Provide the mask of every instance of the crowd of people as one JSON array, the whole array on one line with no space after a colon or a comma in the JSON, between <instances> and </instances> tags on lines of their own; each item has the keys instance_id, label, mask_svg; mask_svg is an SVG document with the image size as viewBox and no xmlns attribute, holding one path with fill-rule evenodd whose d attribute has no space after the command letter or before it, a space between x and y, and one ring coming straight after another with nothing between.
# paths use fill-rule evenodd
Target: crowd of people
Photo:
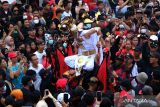
<instances>
[{"instance_id":1,"label":"crowd of people","mask_svg":"<svg viewBox=\"0 0 160 107\"><path fill-rule=\"evenodd\" d=\"M160 0L16 0L16 2L11 3L6 0L0 0L0 107L83 107L156 107L160 106Z\"/></svg>"}]
</instances>

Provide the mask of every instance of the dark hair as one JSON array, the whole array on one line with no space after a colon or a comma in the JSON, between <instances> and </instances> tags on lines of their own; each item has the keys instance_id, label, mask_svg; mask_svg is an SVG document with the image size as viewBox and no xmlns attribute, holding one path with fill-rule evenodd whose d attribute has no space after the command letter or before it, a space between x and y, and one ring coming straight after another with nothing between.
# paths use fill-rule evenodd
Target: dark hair
<instances>
[{"instance_id":1,"label":"dark hair","mask_svg":"<svg viewBox=\"0 0 160 107\"><path fill-rule=\"evenodd\" d=\"M31 54L29 58L30 61L32 61L32 57L37 55L33 54Z\"/></svg>"},{"instance_id":2,"label":"dark hair","mask_svg":"<svg viewBox=\"0 0 160 107\"><path fill-rule=\"evenodd\" d=\"M99 6L97 5L103 4L103 1L97 1L96 5Z\"/></svg>"},{"instance_id":3,"label":"dark hair","mask_svg":"<svg viewBox=\"0 0 160 107\"><path fill-rule=\"evenodd\" d=\"M93 93L89 92L84 95L82 100L86 106L90 106L94 104L94 97Z\"/></svg>"},{"instance_id":4,"label":"dark hair","mask_svg":"<svg viewBox=\"0 0 160 107\"><path fill-rule=\"evenodd\" d=\"M26 76L32 76L36 75L36 72L33 70L27 70L26 72Z\"/></svg>"},{"instance_id":5,"label":"dark hair","mask_svg":"<svg viewBox=\"0 0 160 107\"><path fill-rule=\"evenodd\" d=\"M63 10L59 8L56 10L56 15L60 14L58 13L63 13Z\"/></svg>"},{"instance_id":6,"label":"dark hair","mask_svg":"<svg viewBox=\"0 0 160 107\"><path fill-rule=\"evenodd\" d=\"M28 82L32 80L31 77L27 76L24 76L22 79L22 83L24 86L28 85Z\"/></svg>"},{"instance_id":7,"label":"dark hair","mask_svg":"<svg viewBox=\"0 0 160 107\"><path fill-rule=\"evenodd\" d=\"M2 5L6 3L10 3L8 1L4 1L3 0Z\"/></svg>"},{"instance_id":8,"label":"dark hair","mask_svg":"<svg viewBox=\"0 0 160 107\"><path fill-rule=\"evenodd\" d=\"M34 90L36 91L33 91L32 96L32 100L34 104L38 103L39 99L40 101L41 94L38 90Z\"/></svg>"},{"instance_id":9,"label":"dark hair","mask_svg":"<svg viewBox=\"0 0 160 107\"><path fill-rule=\"evenodd\" d=\"M98 107L111 107L112 105L111 100L108 98L104 98L100 104L100 106Z\"/></svg>"},{"instance_id":10,"label":"dark hair","mask_svg":"<svg viewBox=\"0 0 160 107\"><path fill-rule=\"evenodd\" d=\"M15 102L14 97L13 97L9 95L9 96L6 97L5 102L6 106L10 105L15 106Z\"/></svg>"}]
</instances>

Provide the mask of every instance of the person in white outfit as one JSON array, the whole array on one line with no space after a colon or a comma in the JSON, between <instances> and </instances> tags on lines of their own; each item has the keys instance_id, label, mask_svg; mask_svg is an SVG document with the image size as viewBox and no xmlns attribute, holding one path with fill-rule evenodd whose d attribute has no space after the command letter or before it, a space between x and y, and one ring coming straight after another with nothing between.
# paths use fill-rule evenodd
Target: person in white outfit
<instances>
[{"instance_id":1,"label":"person in white outfit","mask_svg":"<svg viewBox=\"0 0 160 107\"><path fill-rule=\"evenodd\" d=\"M81 46L79 46L78 53L78 55L69 56L65 58L65 62L69 67L74 68L75 68L77 75L80 75L80 70L83 69L87 71L92 71L94 67L94 64L96 57L97 54L100 53L100 62L98 63L101 63L103 59L103 55L102 48L101 46L98 50L97 43L99 42L101 35L101 29L98 27L96 27L92 28L92 23L94 22L89 19L87 17L84 21L83 29L80 33L79 38L78 36L80 42Z\"/></svg>"}]
</instances>

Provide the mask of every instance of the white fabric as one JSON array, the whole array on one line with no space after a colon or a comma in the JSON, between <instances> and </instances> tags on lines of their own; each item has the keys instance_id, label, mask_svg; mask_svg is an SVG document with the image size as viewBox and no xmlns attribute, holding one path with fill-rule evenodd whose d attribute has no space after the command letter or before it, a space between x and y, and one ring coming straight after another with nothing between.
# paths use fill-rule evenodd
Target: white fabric
<instances>
[{"instance_id":1,"label":"white fabric","mask_svg":"<svg viewBox=\"0 0 160 107\"><path fill-rule=\"evenodd\" d=\"M72 15L71 11L68 12L68 14L65 10L62 15L61 19L62 21L65 17L69 16L73 16Z\"/></svg>"},{"instance_id":2,"label":"white fabric","mask_svg":"<svg viewBox=\"0 0 160 107\"><path fill-rule=\"evenodd\" d=\"M36 107L48 107L47 103L43 100L41 100L37 103Z\"/></svg>"},{"instance_id":3,"label":"white fabric","mask_svg":"<svg viewBox=\"0 0 160 107\"><path fill-rule=\"evenodd\" d=\"M138 74L138 67L136 63L135 63L132 70L131 75L131 77L136 77Z\"/></svg>"},{"instance_id":4,"label":"white fabric","mask_svg":"<svg viewBox=\"0 0 160 107\"><path fill-rule=\"evenodd\" d=\"M126 13L129 6L124 6L124 7L120 9L120 12L124 14L125 13ZM120 7L121 6L116 6L116 12L118 12L118 11Z\"/></svg>"},{"instance_id":5,"label":"white fabric","mask_svg":"<svg viewBox=\"0 0 160 107\"><path fill-rule=\"evenodd\" d=\"M70 99L70 94L68 93L60 93L59 95L58 93L57 100L60 102L64 101L64 94L68 94L68 99Z\"/></svg>"},{"instance_id":6,"label":"white fabric","mask_svg":"<svg viewBox=\"0 0 160 107\"><path fill-rule=\"evenodd\" d=\"M40 91L41 78L39 74L40 70L44 68L42 64L38 64L38 66L39 67L35 68L32 66L29 67L29 70L34 70L36 73L36 81L33 82L35 83L33 83L36 90Z\"/></svg>"},{"instance_id":7,"label":"white fabric","mask_svg":"<svg viewBox=\"0 0 160 107\"><path fill-rule=\"evenodd\" d=\"M94 56L92 55L90 56L83 56L86 58L86 62L84 66L83 64L83 69L89 71L93 70L94 66ZM64 60L67 65L72 68L77 68L76 65L76 63L75 63L78 57L78 55L75 55L66 57L65 56L65 60Z\"/></svg>"},{"instance_id":8,"label":"white fabric","mask_svg":"<svg viewBox=\"0 0 160 107\"><path fill-rule=\"evenodd\" d=\"M46 56L46 52L44 51L41 53L37 51L33 54L35 54L37 56L39 64L43 64L42 63L43 56Z\"/></svg>"}]
</instances>

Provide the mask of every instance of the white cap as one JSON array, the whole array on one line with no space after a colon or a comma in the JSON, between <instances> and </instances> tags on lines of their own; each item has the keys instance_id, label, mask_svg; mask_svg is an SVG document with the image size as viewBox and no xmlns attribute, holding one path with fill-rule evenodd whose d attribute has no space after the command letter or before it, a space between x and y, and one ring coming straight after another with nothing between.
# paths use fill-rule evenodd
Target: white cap
<instances>
[{"instance_id":1,"label":"white cap","mask_svg":"<svg viewBox=\"0 0 160 107\"><path fill-rule=\"evenodd\" d=\"M36 107L48 107L47 103L43 100L41 100L37 103Z\"/></svg>"},{"instance_id":2,"label":"white cap","mask_svg":"<svg viewBox=\"0 0 160 107\"><path fill-rule=\"evenodd\" d=\"M150 38L150 40L154 41L158 41L158 37L155 35L151 35Z\"/></svg>"},{"instance_id":3,"label":"white cap","mask_svg":"<svg viewBox=\"0 0 160 107\"><path fill-rule=\"evenodd\" d=\"M70 99L70 94L68 93L60 93L59 95L58 93L57 100L60 102L64 101L64 94L68 94L68 99Z\"/></svg>"}]
</instances>

